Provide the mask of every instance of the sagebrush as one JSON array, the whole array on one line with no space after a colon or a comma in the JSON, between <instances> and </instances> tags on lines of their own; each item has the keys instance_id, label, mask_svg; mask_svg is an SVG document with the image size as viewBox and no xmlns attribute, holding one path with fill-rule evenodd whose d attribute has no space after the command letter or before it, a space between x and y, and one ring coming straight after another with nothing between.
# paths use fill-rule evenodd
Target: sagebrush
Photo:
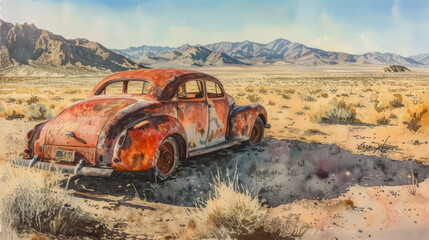
<instances>
[{"instance_id":1,"label":"sagebrush","mask_svg":"<svg viewBox=\"0 0 429 240\"><path fill-rule=\"evenodd\" d=\"M196 210L191 214L189 226L194 227L199 237L214 237L220 239L234 238L241 236L253 234L255 230L261 227L266 217L267 209L258 198L256 192L247 189L238 183L238 178L236 173L233 177L225 177L223 180L218 173L211 185L211 193L206 201L196 201Z\"/></svg>"}]
</instances>

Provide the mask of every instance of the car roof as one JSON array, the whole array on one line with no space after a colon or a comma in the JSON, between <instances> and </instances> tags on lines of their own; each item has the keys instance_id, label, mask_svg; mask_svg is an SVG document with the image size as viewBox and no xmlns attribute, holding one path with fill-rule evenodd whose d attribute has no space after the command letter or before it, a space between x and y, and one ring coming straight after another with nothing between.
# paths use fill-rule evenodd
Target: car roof
<instances>
[{"instance_id":1,"label":"car roof","mask_svg":"<svg viewBox=\"0 0 429 240\"><path fill-rule=\"evenodd\" d=\"M148 94L152 95L158 99L168 99L171 95L170 93L175 90L181 82L185 80L189 77L203 77L218 81L217 79L207 74L196 71L191 70L179 69L171 69L166 68L162 69L143 69L126 71L113 74L105 78L96 85L91 92L90 95L94 95L97 90L108 82L113 80L126 79L143 79L151 81L151 89ZM163 92L166 87L171 85L173 87L167 87L169 88L167 92ZM182 81L173 81L176 80L181 80ZM179 77L184 76L181 78Z\"/></svg>"}]
</instances>

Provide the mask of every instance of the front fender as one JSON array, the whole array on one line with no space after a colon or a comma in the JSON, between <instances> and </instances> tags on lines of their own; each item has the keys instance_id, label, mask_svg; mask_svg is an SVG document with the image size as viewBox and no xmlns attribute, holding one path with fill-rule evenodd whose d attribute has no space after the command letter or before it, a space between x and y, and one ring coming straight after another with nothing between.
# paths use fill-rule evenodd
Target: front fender
<instances>
[{"instance_id":1,"label":"front fender","mask_svg":"<svg viewBox=\"0 0 429 240\"><path fill-rule=\"evenodd\" d=\"M169 136L175 134L183 138L184 142L186 142L186 133L182 125L174 118L170 116L163 115L161 116L156 116L147 118L131 127L126 130L126 136L123 144L119 147L118 141L115 145L113 157L118 162L112 161L112 165L117 170L134 171L138 171L150 169L156 166L159 154L159 148L164 139ZM186 144L183 146L178 146L186 148ZM184 149L186 153L188 149Z\"/></svg>"},{"instance_id":2,"label":"front fender","mask_svg":"<svg viewBox=\"0 0 429 240\"><path fill-rule=\"evenodd\" d=\"M230 126L229 139L236 140L244 141L249 139L251 134L251 130L255 121L258 116L261 116L265 126L267 125L267 113L265 108L261 105L256 103L246 105L242 106L236 106L231 110L230 117Z\"/></svg>"}]
</instances>

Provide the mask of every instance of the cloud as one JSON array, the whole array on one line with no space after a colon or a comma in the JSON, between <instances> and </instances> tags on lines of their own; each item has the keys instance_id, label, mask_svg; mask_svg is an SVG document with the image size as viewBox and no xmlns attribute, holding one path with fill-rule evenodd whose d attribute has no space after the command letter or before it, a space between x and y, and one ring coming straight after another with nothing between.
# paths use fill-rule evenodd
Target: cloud
<instances>
[{"instance_id":1,"label":"cloud","mask_svg":"<svg viewBox=\"0 0 429 240\"><path fill-rule=\"evenodd\" d=\"M400 17L400 13L399 0L394 0L391 10L391 12L393 16L393 17L397 18Z\"/></svg>"}]
</instances>

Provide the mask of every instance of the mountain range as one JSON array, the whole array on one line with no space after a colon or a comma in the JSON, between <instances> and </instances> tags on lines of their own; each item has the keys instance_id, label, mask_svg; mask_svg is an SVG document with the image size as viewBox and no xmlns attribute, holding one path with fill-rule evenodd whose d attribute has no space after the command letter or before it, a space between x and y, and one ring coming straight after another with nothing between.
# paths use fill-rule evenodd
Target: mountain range
<instances>
[{"instance_id":1,"label":"mountain range","mask_svg":"<svg viewBox=\"0 0 429 240\"><path fill-rule=\"evenodd\" d=\"M308 66L351 65L399 65L415 67L429 65L429 54L423 54L407 57L392 53L369 52L359 55L341 52L329 51L309 47L299 43L280 38L265 44L248 41L236 42L229 42L225 41L204 45L193 45L185 44L176 48L165 46L151 46L143 45L139 47L130 47L126 49L109 49L98 43L83 38L67 39L46 30L40 29L33 24L11 24L0 19L0 70L11 69L17 66L36 69L49 68L49 71L56 68L70 70L102 71L106 70L115 71L143 68L147 66L153 67L210 66L219 66L234 65L238 66L282 64Z\"/></svg>"},{"instance_id":2,"label":"mountain range","mask_svg":"<svg viewBox=\"0 0 429 240\"><path fill-rule=\"evenodd\" d=\"M404 57L398 54L390 53L370 52L359 55L341 52L329 51L309 47L297 42L293 42L280 38L265 44L248 41L236 42L225 42L227 41L204 45L198 45L192 46L188 44L183 45L177 48L165 47L152 47L144 45L140 47L133 47L121 50L113 49L116 53L123 54L131 59L144 64L158 65L173 64L188 66L198 66L227 65L231 64L240 65L267 64L280 63L307 66L340 65L349 65L362 64L420 66L429 64L429 54L425 54L408 57ZM214 62L212 58L207 58L211 54L216 57Z\"/></svg>"},{"instance_id":3,"label":"mountain range","mask_svg":"<svg viewBox=\"0 0 429 240\"><path fill-rule=\"evenodd\" d=\"M0 68L6 68L19 65L41 67L51 67L67 69L89 70L96 71L101 70L120 71L145 67L144 66L131 60L108 49L99 43L90 41L82 38L74 39L68 39L45 30L37 28L34 24L26 24L28 23L14 25L6 22L0 19Z\"/></svg>"}]
</instances>

